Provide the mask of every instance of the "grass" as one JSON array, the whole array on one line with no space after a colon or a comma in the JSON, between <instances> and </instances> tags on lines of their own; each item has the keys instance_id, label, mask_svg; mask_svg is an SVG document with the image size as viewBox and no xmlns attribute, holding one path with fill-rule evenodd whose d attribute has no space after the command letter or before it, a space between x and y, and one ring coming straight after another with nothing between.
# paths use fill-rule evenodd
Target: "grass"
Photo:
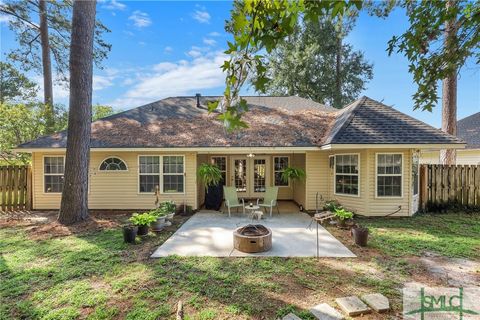
<instances>
[{"instance_id":1,"label":"grass","mask_svg":"<svg viewBox=\"0 0 480 320\"><path fill-rule=\"evenodd\" d=\"M370 228L372 236L372 240L370 244L374 247L388 255L399 257L407 255L420 255L427 251L450 257L476 258L480 258L480 214L459 214L418 215L411 218L400 218L396 219L380 218L368 218L360 219L359 223Z\"/></svg>"},{"instance_id":2,"label":"grass","mask_svg":"<svg viewBox=\"0 0 480 320\"><path fill-rule=\"evenodd\" d=\"M409 264L405 258L428 251L450 256L478 258L480 220L478 216L456 215L421 216L410 219L362 219L361 223L369 226L372 233L372 249L353 249L360 257L356 259L272 258L226 258L170 257L152 260L148 259L149 251L165 241L169 234L157 236L150 235L137 245L124 245L120 230L109 229L43 240L32 240L24 227L0 228L0 319L174 319L176 304L180 299L185 305L186 319L274 319L293 311L304 319L312 319L308 307L320 302L333 302L333 298L349 294L382 292L391 299L396 313L400 310L401 297L399 289L417 273L416 266Z\"/></svg>"}]
</instances>

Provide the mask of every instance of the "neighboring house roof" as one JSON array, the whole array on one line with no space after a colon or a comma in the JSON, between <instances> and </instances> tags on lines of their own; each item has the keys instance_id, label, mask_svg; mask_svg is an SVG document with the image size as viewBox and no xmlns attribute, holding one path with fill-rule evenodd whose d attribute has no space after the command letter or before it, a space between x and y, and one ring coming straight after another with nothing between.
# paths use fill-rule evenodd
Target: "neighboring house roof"
<instances>
[{"instance_id":1,"label":"neighboring house roof","mask_svg":"<svg viewBox=\"0 0 480 320\"><path fill-rule=\"evenodd\" d=\"M339 110L299 97L245 97L251 111L244 114L242 118L250 127L230 134L226 133L223 124L216 120L217 113L208 113L206 105L210 101L218 100L220 97L200 97L201 107L196 106L196 97L174 97L165 99L98 120L92 123L91 148L98 148L226 147L317 147L328 144L441 144L464 143L458 139L372 99L363 97L346 107ZM66 144L66 130L52 135L41 137L33 141L22 144L18 148L64 148Z\"/></svg>"},{"instance_id":2,"label":"neighboring house roof","mask_svg":"<svg viewBox=\"0 0 480 320\"><path fill-rule=\"evenodd\" d=\"M466 148L473 149L480 148L480 112L479 112L462 119L457 122L457 136L466 141Z\"/></svg>"}]
</instances>

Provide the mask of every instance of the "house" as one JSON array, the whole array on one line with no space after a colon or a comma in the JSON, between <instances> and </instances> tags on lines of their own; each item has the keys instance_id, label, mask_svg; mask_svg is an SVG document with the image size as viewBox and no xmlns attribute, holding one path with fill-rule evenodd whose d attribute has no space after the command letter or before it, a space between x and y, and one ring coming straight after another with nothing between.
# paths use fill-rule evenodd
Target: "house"
<instances>
[{"instance_id":1,"label":"house","mask_svg":"<svg viewBox=\"0 0 480 320\"><path fill-rule=\"evenodd\" d=\"M458 121L457 124L457 136L466 142L466 148L461 150L457 150L456 159L456 163L459 165L480 165L480 112L479 112ZM424 150L421 154L421 163L428 164L440 164L440 152L437 150Z\"/></svg>"},{"instance_id":2,"label":"house","mask_svg":"<svg viewBox=\"0 0 480 320\"><path fill-rule=\"evenodd\" d=\"M244 97L251 108L243 117L250 127L227 135L222 123L215 119L217 114L208 114L207 103L220 97L198 97L174 97L165 99L92 122L89 191L89 208L94 209L148 209L153 207L155 187L160 186L161 200L173 200L178 203L186 203L196 209L201 207L204 197L204 188L197 178L197 169L201 163L212 161L220 167L227 185L235 186L240 196L246 198L261 198L266 186L279 186L279 199L292 200L308 210L315 210L317 194L325 199L336 199L346 207L362 215L380 216L384 215L409 216L418 210L418 159L419 149L464 148L464 142L456 138L370 98L364 97L339 110L297 97ZM65 130L18 146L17 151L32 153L33 181L33 209L57 209L60 205L65 157L66 135ZM284 183L280 178L282 170L288 166L302 168L307 172L305 181Z\"/></svg>"}]
</instances>

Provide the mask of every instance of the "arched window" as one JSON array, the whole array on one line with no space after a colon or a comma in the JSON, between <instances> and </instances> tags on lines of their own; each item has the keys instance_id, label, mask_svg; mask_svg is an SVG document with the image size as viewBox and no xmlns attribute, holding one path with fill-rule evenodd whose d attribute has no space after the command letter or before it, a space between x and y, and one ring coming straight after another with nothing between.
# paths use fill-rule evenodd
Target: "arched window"
<instances>
[{"instance_id":1,"label":"arched window","mask_svg":"<svg viewBox=\"0 0 480 320\"><path fill-rule=\"evenodd\" d=\"M111 157L104 159L100 166L99 170L102 171L126 171L127 169L126 163L121 159L117 157Z\"/></svg>"}]
</instances>

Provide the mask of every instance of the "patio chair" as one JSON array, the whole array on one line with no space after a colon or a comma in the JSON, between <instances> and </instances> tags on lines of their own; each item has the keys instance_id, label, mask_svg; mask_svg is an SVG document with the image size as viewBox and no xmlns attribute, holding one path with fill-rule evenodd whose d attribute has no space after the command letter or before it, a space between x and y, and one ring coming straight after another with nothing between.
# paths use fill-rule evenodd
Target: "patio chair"
<instances>
[{"instance_id":1,"label":"patio chair","mask_svg":"<svg viewBox=\"0 0 480 320\"><path fill-rule=\"evenodd\" d=\"M265 195L263 199L263 203L260 203L260 199L257 199L257 205L265 210L269 207L270 214L270 218L272 215L273 206L277 208L277 212L280 213L277 201L278 191L278 187L266 187Z\"/></svg>"},{"instance_id":2,"label":"patio chair","mask_svg":"<svg viewBox=\"0 0 480 320\"><path fill-rule=\"evenodd\" d=\"M243 214L245 214L245 205L243 197L241 200L241 204L238 198L237 192L235 187L228 187L224 186L223 189L224 187L225 206L227 206L229 218L231 215L231 208L237 208L237 212L238 212L238 208L241 207L243 208Z\"/></svg>"}]
</instances>

